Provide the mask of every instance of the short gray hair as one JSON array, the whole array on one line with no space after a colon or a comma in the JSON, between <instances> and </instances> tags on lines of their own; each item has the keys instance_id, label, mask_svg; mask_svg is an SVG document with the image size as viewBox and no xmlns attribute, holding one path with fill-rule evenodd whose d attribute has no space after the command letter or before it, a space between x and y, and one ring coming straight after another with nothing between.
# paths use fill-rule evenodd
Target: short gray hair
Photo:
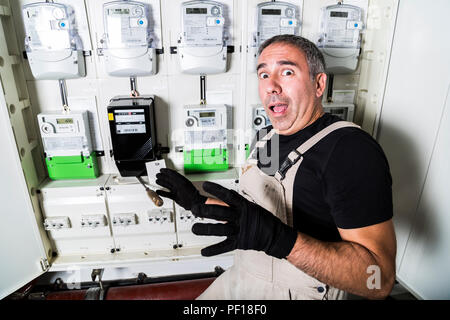
<instances>
[{"instance_id":1,"label":"short gray hair","mask_svg":"<svg viewBox=\"0 0 450 320\"><path fill-rule=\"evenodd\" d=\"M323 55L316 45L307 39L300 36L285 34L283 35L278 35L264 41L261 45L258 51L258 55L261 55L264 49L273 44L280 43L288 44L294 46L305 54L309 69L310 77L313 82L317 74L321 73L325 73L325 61Z\"/></svg>"}]
</instances>

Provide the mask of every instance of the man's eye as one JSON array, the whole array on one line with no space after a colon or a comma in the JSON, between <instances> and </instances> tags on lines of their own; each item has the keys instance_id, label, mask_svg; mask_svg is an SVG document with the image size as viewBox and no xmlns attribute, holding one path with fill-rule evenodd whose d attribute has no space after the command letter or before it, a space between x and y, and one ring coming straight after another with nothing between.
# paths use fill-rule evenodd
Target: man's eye
<instances>
[{"instance_id":1,"label":"man's eye","mask_svg":"<svg viewBox=\"0 0 450 320\"><path fill-rule=\"evenodd\" d=\"M266 79L270 76L266 73L263 72L259 74L259 78L262 79Z\"/></svg>"},{"instance_id":2,"label":"man's eye","mask_svg":"<svg viewBox=\"0 0 450 320\"><path fill-rule=\"evenodd\" d=\"M288 69L289 70L284 70L282 73L283 76L289 76L294 74L293 71Z\"/></svg>"}]
</instances>

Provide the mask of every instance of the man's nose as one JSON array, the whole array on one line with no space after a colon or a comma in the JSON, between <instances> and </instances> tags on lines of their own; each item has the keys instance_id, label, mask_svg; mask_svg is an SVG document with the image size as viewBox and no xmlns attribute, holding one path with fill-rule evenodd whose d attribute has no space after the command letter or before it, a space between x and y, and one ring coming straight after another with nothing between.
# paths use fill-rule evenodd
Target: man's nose
<instances>
[{"instance_id":1,"label":"man's nose","mask_svg":"<svg viewBox=\"0 0 450 320\"><path fill-rule=\"evenodd\" d=\"M273 77L271 78L270 78L267 84L266 91L266 93L271 94L280 94L282 91L282 89L280 85L277 77Z\"/></svg>"}]
</instances>

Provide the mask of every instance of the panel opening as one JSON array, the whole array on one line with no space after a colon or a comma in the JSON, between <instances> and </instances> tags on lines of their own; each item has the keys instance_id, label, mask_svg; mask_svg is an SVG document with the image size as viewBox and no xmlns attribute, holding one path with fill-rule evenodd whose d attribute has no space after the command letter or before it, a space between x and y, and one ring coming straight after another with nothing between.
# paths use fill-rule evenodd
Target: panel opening
<instances>
[{"instance_id":1,"label":"panel opening","mask_svg":"<svg viewBox=\"0 0 450 320\"><path fill-rule=\"evenodd\" d=\"M22 110L22 114L28 140L29 143L35 142L37 138L36 136L35 123L32 110L31 107L27 107L23 109Z\"/></svg>"},{"instance_id":2,"label":"panel opening","mask_svg":"<svg viewBox=\"0 0 450 320\"><path fill-rule=\"evenodd\" d=\"M47 175L46 168L45 170L43 159L43 155L40 151L40 147L35 147L31 152L32 159L36 170L36 175L38 179L38 181L42 182L46 177Z\"/></svg>"},{"instance_id":3,"label":"panel opening","mask_svg":"<svg viewBox=\"0 0 450 320\"><path fill-rule=\"evenodd\" d=\"M12 67L13 74L17 90L18 97L20 102L21 101L25 100L28 98L26 86L26 83L23 71L21 67L21 65L15 64L13 64Z\"/></svg>"},{"instance_id":4,"label":"panel opening","mask_svg":"<svg viewBox=\"0 0 450 320\"><path fill-rule=\"evenodd\" d=\"M18 46L16 40L16 34L14 28L14 24L11 16L1 16L0 20L3 28L8 54L12 56L19 56L19 51Z\"/></svg>"}]
</instances>

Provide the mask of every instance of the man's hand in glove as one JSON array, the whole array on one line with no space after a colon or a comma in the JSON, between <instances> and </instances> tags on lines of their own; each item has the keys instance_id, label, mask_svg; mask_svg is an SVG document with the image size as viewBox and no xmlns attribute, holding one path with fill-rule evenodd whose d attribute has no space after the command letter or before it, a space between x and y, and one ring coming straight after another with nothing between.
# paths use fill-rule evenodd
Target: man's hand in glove
<instances>
[{"instance_id":1,"label":"man's hand in glove","mask_svg":"<svg viewBox=\"0 0 450 320\"><path fill-rule=\"evenodd\" d=\"M195 187L189 180L182 175L175 171L167 168L163 168L156 176L157 180L156 181L157 184L170 190L169 192L161 190L156 190L156 193L161 196L169 198L173 200L182 207L187 210L191 210L192 206L196 204L203 204L207 201L207 197L200 195L199 191Z\"/></svg>"},{"instance_id":2,"label":"man's hand in glove","mask_svg":"<svg viewBox=\"0 0 450 320\"><path fill-rule=\"evenodd\" d=\"M223 253L237 249L262 251L271 256L278 258L284 258L289 255L293 247L297 237L297 232L284 223L271 213L260 206L247 200L236 192L225 188L217 184L209 182L202 184L205 191L215 196L229 205L229 207L203 204L197 204L193 206L191 210L195 216L204 218L213 219L227 222L218 224L198 223L194 224L192 228L193 233L197 235L220 236L227 236L227 239L217 244L202 249L201 254L204 256L211 256Z\"/></svg>"}]
</instances>

